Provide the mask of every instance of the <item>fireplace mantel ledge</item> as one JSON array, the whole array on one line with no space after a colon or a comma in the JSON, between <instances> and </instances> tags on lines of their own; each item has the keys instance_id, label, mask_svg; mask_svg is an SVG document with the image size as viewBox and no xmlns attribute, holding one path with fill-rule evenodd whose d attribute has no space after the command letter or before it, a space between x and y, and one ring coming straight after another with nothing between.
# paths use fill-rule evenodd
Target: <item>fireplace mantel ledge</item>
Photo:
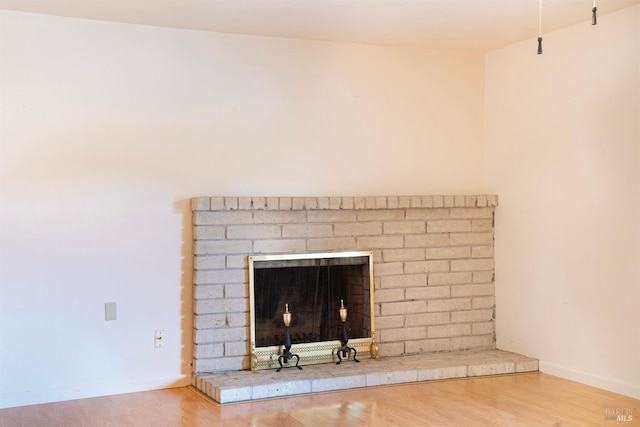
<instances>
[{"instance_id":1,"label":"fireplace mantel ledge","mask_svg":"<svg viewBox=\"0 0 640 427\"><path fill-rule=\"evenodd\" d=\"M333 210L384 209L421 208L448 208L457 207L464 208L487 207L496 207L498 203L498 195L426 195L422 196L348 196L326 197L236 197L232 196L200 197L192 198L192 210L220 211L241 210Z\"/></svg>"}]
</instances>

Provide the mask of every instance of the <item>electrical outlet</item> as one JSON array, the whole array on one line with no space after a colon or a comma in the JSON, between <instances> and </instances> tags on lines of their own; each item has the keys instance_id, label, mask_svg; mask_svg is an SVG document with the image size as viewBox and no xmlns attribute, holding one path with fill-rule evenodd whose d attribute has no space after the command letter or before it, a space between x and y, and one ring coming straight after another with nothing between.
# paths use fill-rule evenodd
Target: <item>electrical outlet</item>
<instances>
[{"instance_id":1,"label":"electrical outlet","mask_svg":"<svg viewBox=\"0 0 640 427\"><path fill-rule=\"evenodd\" d=\"M165 346L164 341L165 330L156 330L154 334L154 347L157 348L162 348Z\"/></svg>"}]
</instances>

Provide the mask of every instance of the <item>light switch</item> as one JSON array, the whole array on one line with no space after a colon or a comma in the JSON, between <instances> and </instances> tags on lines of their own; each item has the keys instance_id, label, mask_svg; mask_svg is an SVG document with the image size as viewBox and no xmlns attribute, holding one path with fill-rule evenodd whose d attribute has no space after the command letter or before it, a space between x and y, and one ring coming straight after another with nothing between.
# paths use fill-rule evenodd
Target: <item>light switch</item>
<instances>
[{"instance_id":1,"label":"light switch","mask_svg":"<svg viewBox=\"0 0 640 427\"><path fill-rule=\"evenodd\" d=\"M116 302L109 302L105 303L105 320L107 321L116 320L117 318L117 313Z\"/></svg>"}]
</instances>

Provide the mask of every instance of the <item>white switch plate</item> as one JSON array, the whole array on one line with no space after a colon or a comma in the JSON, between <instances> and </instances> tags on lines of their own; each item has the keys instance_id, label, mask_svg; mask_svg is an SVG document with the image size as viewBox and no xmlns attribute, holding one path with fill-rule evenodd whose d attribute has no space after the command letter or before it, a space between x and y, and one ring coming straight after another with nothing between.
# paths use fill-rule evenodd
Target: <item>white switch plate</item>
<instances>
[{"instance_id":1,"label":"white switch plate","mask_svg":"<svg viewBox=\"0 0 640 427\"><path fill-rule=\"evenodd\" d=\"M154 334L154 347L157 348L163 348L165 344L164 343L164 339L165 331L163 330L156 330Z\"/></svg>"},{"instance_id":2,"label":"white switch plate","mask_svg":"<svg viewBox=\"0 0 640 427\"><path fill-rule=\"evenodd\" d=\"M117 309L116 302L109 302L105 303L105 321L109 321L118 319L117 318Z\"/></svg>"}]
</instances>

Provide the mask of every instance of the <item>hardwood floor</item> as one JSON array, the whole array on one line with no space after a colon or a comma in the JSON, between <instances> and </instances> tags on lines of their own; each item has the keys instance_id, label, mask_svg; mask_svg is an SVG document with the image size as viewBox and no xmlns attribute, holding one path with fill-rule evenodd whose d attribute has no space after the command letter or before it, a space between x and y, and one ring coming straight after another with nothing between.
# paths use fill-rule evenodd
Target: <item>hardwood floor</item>
<instances>
[{"instance_id":1,"label":"hardwood floor","mask_svg":"<svg viewBox=\"0 0 640 427\"><path fill-rule=\"evenodd\" d=\"M234 426L284 427L293 426L495 426L640 426L640 400L630 398L541 373L535 373L427 382L334 392L223 405L218 404L191 387L178 388L5 409L0 411L0 427L73 426ZM616 414L616 410L632 420L625 422L606 418Z\"/></svg>"}]
</instances>

